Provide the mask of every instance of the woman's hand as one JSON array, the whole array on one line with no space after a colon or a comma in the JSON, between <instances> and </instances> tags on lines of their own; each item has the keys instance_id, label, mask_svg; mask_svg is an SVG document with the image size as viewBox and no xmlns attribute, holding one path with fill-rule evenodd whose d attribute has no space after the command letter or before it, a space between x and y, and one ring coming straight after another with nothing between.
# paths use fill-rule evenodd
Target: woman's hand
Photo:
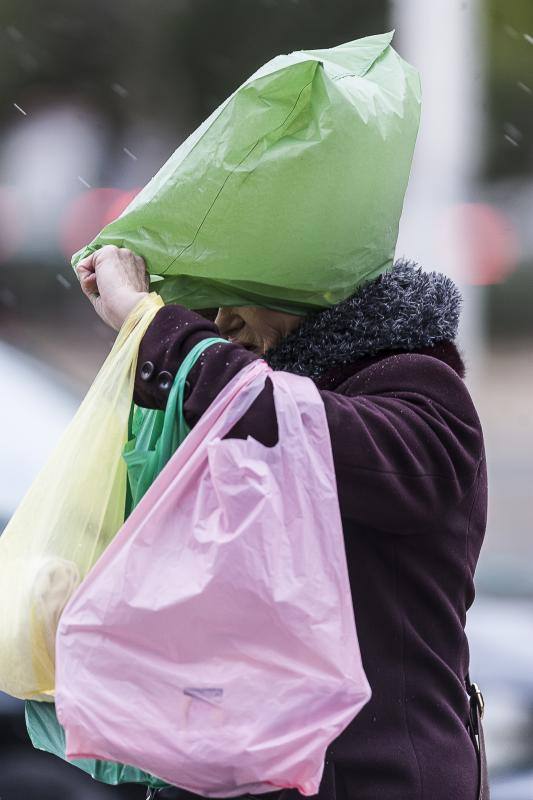
<instances>
[{"instance_id":1,"label":"woman's hand","mask_svg":"<svg viewBox=\"0 0 533 800\"><path fill-rule=\"evenodd\" d=\"M106 245L80 261L76 267L76 271L83 292L90 301L103 321L118 331L126 318L136 305L149 292L149 281L144 260L126 248L119 248L113 245Z\"/></svg>"}]
</instances>

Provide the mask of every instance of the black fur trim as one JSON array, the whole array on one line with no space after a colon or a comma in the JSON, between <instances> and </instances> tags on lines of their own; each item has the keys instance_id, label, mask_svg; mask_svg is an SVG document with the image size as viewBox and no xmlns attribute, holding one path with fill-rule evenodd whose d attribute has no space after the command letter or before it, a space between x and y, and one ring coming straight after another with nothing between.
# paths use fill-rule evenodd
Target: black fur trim
<instances>
[{"instance_id":1,"label":"black fur trim","mask_svg":"<svg viewBox=\"0 0 533 800\"><path fill-rule=\"evenodd\" d=\"M331 307L308 315L298 328L265 354L265 358L271 367L316 379L332 368L352 363L363 357L376 355L382 351L400 350L410 352L433 347L438 343L455 340L457 332L461 303L461 294L451 279L441 273L424 271L411 261L398 259L392 269L359 289L355 294Z\"/></svg>"}]
</instances>

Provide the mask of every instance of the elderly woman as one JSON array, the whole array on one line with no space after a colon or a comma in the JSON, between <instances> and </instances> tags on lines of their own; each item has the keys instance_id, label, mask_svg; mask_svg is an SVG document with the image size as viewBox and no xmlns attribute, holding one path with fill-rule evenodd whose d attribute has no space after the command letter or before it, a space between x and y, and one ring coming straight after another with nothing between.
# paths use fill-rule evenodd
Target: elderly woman
<instances>
[{"instance_id":1,"label":"elderly woman","mask_svg":"<svg viewBox=\"0 0 533 800\"><path fill-rule=\"evenodd\" d=\"M469 702L468 645L464 629L466 612L474 598L473 576L485 530L487 498L486 468L481 425L464 382L464 365L455 344L460 302L457 287L444 275L424 272L411 263L398 260L390 271L360 287L355 294L329 308L303 317L252 306L220 308L214 322L177 304L167 305L158 312L141 342L135 381L135 402L141 406L163 409L177 370L193 346L205 338L220 334L231 342L224 350L208 349L189 374L183 414L192 427L236 373L256 358L263 358L276 370L286 370L312 379L321 392L330 431L354 610L364 667L373 693L369 703L328 749L319 800L471 800L488 796L483 761L477 747L479 716L475 695ZM82 288L104 320L117 330L147 289L144 261L128 250L108 245L87 257L77 266ZM228 436L253 437L269 448L277 442L277 426L271 381L267 377L263 391ZM196 796L180 789L165 789L148 796L193 800ZM296 790L272 793L281 800L297 800Z\"/></svg>"}]
</instances>

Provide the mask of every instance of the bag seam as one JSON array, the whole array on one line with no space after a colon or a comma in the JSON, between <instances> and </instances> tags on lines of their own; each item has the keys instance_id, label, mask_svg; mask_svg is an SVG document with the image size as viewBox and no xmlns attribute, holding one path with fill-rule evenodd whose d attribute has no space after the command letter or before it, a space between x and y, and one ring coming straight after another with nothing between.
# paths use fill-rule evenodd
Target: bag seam
<instances>
[{"instance_id":1,"label":"bag seam","mask_svg":"<svg viewBox=\"0 0 533 800\"><path fill-rule=\"evenodd\" d=\"M190 243L184 246L178 255L176 255L164 269L159 272L161 276L166 275L174 263L180 259L184 252L192 246L196 240L207 218L210 213L228 181L242 164L248 158L258 145L264 138L265 138L264 136L258 139L250 149L228 174L220 187L201 221L199 226ZM313 79L304 85L300 91L292 107L282 122L269 133L274 133L285 125L290 118L298 104L301 96L305 90L313 83L315 72Z\"/></svg>"}]
</instances>

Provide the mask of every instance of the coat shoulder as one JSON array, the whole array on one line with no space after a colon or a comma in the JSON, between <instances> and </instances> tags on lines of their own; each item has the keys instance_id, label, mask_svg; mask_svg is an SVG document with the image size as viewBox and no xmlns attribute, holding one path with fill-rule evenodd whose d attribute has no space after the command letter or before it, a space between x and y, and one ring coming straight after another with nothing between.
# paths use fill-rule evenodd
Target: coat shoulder
<instances>
[{"instance_id":1,"label":"coat shoulder","mask_svg":"<svg viewBox=\"0 0 533 800\"><path fill-rule=\"evenodd\" d=\"M425 353L408 353L390 354L365 367L346 379L337 387L336 391L347 396L374 395L385 395L421 406L426 405L435 409L435 413L440 414L444 412L451 422L453 418L477 431L482 440L481 423L471 395L463 379L454 368L440 359Z\"/></svg>"}]
</instances>

